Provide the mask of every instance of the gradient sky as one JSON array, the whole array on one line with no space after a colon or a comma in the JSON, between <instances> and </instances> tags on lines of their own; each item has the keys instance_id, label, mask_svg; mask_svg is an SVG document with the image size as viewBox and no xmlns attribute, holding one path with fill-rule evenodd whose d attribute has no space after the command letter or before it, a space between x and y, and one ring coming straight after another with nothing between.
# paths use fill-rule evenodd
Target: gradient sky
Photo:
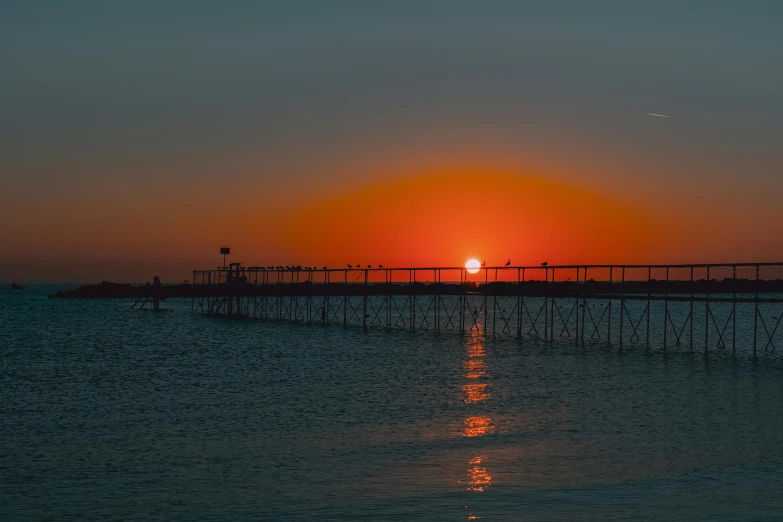
<instances>
[{"instance_id":1,"label":"gradient sky","mask_svg":"<svg viewBox=\"0 0 783 522\"><path fill-rule=\"evenodd\" d=\"M145 281L158 274L168 281L188 280L191 269L217 266L219 245L230 244L237 260L250 264L327 264L362 263L459 265L473 255L494 263L539 263L780 261L783 257L783 146L783 1L570 2L319 2L111 2L4 0L0 12L0 281Z\"/></svg>"}]
</instances>

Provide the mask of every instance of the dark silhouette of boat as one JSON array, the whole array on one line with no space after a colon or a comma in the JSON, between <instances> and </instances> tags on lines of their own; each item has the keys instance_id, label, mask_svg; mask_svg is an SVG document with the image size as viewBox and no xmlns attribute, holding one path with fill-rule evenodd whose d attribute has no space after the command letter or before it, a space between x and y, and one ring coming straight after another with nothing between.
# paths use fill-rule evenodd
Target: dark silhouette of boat
<instances>
[{"instance_id":1,"label":"dark silhouette of boat","mask_svg":"<svg viewBox=\"0 0 783 522\"><path fill-rule=\"evenodd\" d=\"M22 290L24 287L14 282L13 282L10 288L12 290Z\"/></svg>"}]
</instances>

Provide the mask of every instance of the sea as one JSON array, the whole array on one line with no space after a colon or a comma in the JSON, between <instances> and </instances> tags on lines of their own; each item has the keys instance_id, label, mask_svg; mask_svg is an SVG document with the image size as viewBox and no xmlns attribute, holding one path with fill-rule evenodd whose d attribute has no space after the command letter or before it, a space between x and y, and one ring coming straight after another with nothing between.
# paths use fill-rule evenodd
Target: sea
<instances>
[{"instance_id":1,"label":"sea","mask_svg":"<svg viewBox=\"0 0 783 522\"><path fill-rule=\"evenodd\" d=\"M214 318L191 313L190 299L168 299L160 312L131 309L131 301L46 299L65 286L30 286L21 291L0 290L0 520L28 521L93 520L263 520L278 521L360 520L489 521L734 520L783 521L783 366L778 352L764 351L758 359L726 350L709 354L628 347L587 346L487 336L479 328L463 335Z\"/></svg>"}]
</instances>

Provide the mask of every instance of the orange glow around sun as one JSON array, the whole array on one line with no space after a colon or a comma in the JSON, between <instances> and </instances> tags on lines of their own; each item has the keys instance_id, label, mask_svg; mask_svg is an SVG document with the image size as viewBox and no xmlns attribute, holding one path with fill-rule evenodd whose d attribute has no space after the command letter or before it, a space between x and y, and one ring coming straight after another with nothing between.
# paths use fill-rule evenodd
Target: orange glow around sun
<instances>
[{"instance_id":1,"label":"orange glow around sun","mask_svg":"<svg viewBox=\"0 0 783 522\"><path fill-rule=\"evenodd\" d=\"M467 270L467 272L471 274L475 274L479 272L481 266L479 261L475 259L471 259L466 262L465 266Z\"/></svg>"},{"instance_id":2,"label":"orange glow around sun","mask_svg":"<svg viewBox=\"0 0 783 522\"><path fill-rule=\"evenodd\" d=\"M491 266L502 265L510 258L515 266L538 265L545 260L565 264L592 259L603 261L621 259L626 263L641 260L655 242L655 235L646 214L639 208L621 203L598 189L580 188L520 173L466 170L462 171L447 170L380 182L279 208L268 207L245 216L251 225L246 234L280 259L311 259L330 268L356 263L388 266L451 266L459 259L469 275L481 274L482 268L472 266L483 259ZM263 257L259 246L257 251L249 247L248 258ZM464 263L466 253L470 253L470 266ZM265 226L274 221L275 227Z\"/></svg>"}]
</instances>

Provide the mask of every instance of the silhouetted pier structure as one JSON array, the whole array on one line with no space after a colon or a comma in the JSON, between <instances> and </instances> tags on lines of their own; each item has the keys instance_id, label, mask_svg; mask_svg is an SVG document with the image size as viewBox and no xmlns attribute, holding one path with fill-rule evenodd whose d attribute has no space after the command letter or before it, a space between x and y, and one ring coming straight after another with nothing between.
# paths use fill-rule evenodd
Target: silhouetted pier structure
<instances>
[{"instance_id":1,"label":"silhouetted pier structure","mask_svg":"<svg viewBox=\"0 0 783 522\"><path fill-rule=\"evenodd\" d=\"M160 311L160 305L162 290L162 284L158 276L154 276L152 285L148 281L144 288L145 292L140 296L137 299L131 307L133 310L138 304L140 309L144 309L145 305L151 301L153 307L153 311Z\"/></svg>"},{"instance_id":2,"label":"silhouetted pier structure","mask_svg":"<svg viewBox=\"0 0 783 522\"><path fill-rule=\"evenodd\" d=\"M469 333L476 329L487 335L623 347L628 345L710 351L717 350L772 352L783 331L777 332L783 316L783 263L672 265L610 265L514 266L482 267L475 274L462 267L368 268L246 267L234 262L227 267L193 271L193 312L215 316L419 331Z\"/></svg>"}]
</instances>

